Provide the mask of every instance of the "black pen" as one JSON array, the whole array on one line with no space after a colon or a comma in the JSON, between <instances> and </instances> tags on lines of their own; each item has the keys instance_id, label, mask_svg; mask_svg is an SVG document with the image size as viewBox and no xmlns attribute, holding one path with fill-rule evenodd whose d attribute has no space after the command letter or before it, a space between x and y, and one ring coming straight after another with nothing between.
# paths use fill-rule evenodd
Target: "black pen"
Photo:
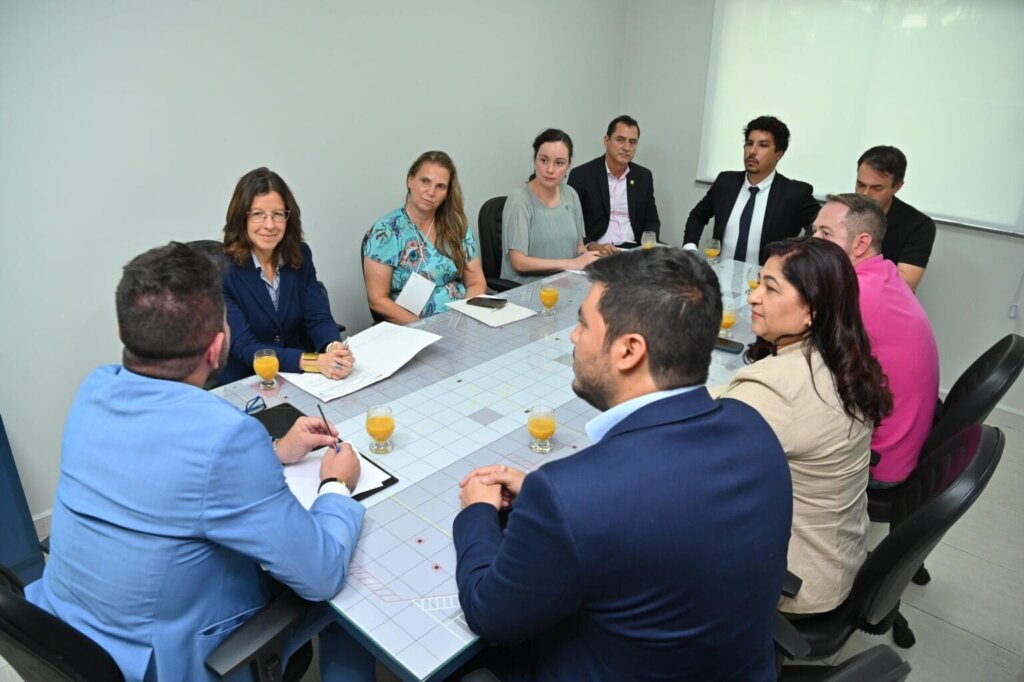
<instances>
[{"instance_id":1,"label":"black pen","mask_svg":"<svg viewBox=\"0 0 1024 682\"><path fill-rule=\"evenodd\" d=\"M329 435L330 432L330 426L327 420L321 405L318 402L317 406L323 420L325 427ZM336 453L340 452L339 440L337 438L334 444L334 449Z\"/></svg>"}]
</instances>

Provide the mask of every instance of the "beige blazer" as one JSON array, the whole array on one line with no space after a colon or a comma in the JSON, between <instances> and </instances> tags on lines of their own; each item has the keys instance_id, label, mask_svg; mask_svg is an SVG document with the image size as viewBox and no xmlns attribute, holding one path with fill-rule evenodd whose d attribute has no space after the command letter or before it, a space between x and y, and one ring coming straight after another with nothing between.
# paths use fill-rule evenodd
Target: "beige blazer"
<instances>
[{"instance_id":1,"label":"beige blazer","mask_svg":"<svg viewBox=\"0 0 1024 682\"><path fill-rule=\"evenodd\" d=\"M855 575L867 555L867 487L872 425L852 420L843 410L831 373L816 350L811 353L811 369L804 354L805 342L781 348L776 356L765 358L740 370L726 388L715 391L720 397L740 400L755 408L767 421L781 442L791 469L794 499L792 533L788 553L788 569L804 581L796 599L783 598L778 607L786 613L820 613L836 608L850 593Z\"/></svg>"}]
</instances>

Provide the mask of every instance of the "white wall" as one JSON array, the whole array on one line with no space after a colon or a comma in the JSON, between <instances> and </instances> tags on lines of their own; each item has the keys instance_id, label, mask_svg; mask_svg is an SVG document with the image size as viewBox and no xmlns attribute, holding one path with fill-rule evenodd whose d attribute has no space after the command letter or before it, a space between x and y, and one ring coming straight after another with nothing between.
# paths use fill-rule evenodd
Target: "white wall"
<instances>
[{"instance_id":1,"label":"white wall","mask_svg":"<svg viewBox=\"0 0 1024 682\"><path fill-rule=\"evenodd\" d=\"M297 195L320 276L329 289L335 317L356 331L370 324L357 254L361 237L375 219L402 204L407 167L420 152L437 147L449 151L458 166L472 223L482 202L523 182L532 168L531 139L546 126L562 127L580 140L581 159L598 154L603 126L618 113L625 3L621 0L420 3L399 1L259 3L237 1L157 3L68 1L0 3L0 204L4 212L5 267L0 268L0 356L5 358L0 406L31 508L35 514L50 509L58 475L61 430L76 387L95 365L120 361L112 295L123 264L137 253L172 239L218 238L235 180L252 168L264 164L281 173Z\"/></svg>"},{"instance_id":2,"label":"white wall","mask_svg":"<svg viewBox=\"0 0 1024 682\"><path fill-rule=\"evenodd\" d=\"M625 46L622 109L635 112L643 130L637 160L653 170L664 239L679 244L687 214L708 188L695 183L714 13L714 0L629 0ZM933 253L918 294L934 326L940 353L942 390L948 390L957 377L986 349L1008 333L1024 334L1024 307L1016 320L1007 318L1008 307L1014 301L1024 266L1024 238L990 234L940 223ZM1024 378L1016 383L1000 406L1024 414ZM848 187L814 187L817 194L852 191L855 177L852 170ZM740 129L736 131L735 169L741 168L742 141ZM754 103L744 120L763 114ZM821 84L822 97L830 97L826 84ZM964 167L963 172L974 174L982 170ZM916 161L911 157L909 178ZM785 172L785 159L779 166Z\"/></svg>"}]
</instances>

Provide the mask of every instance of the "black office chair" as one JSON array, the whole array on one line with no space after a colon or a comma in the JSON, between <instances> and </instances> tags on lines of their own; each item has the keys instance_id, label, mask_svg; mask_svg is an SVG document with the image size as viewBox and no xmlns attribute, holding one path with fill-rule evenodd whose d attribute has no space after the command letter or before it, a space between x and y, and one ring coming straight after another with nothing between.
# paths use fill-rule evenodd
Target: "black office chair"
<instances>
[{"instance_id":1,"label":"black office chair","mask_svg":"<svg viewBox=\"0 0 1024 682\"><path fill-rule=\"evenodd\" d=\"M480 242L480 257L488 288L494 292L502 292L517 287L520 283L501 278L500 274L503 259L502 248L502 215L507 196L500 196L489 199L481 206L478 223Z\"/></svg>"},{"instance_id":2,"label":"black office chair","mask_svg":"<svg viewBox=\"0 0 1024 682\"><path fill-rule=\"evenodd\" d=\"M885 634L898 616L900 599L916 570L949 529L977 499L991 478L1001 456L1005 443L1003 435L997 428L974 424L956 435L922 461L901 488L892 505L890 532L869 555L857 574L851 593L845 601L833 611L791 621L789 625L801 636L795 644L786 638L783 627L777 627L776 642L788 658L820 660L836 654L855 630L859 629L871 634ZM782 680L790 679L789 675L808 674L797 666L786 666L783 670Z\"/></svg>"},{"instance_id":3,"label":"black office chair","mask_svg":"<svg viewBox=\"0 0 1024 682\"><path fill-rule=\"evenodd\" d=\"M921 460L926 459L933 450L969 425L983 423L1002 398L1012 386L1024 368L1024 337L1010 333L981 355L957 380L949 392L938 416L921 450ZM868 489L869 516L872 522L889 522L891 513L891 506L901 486L887 489Z\"/></svg>"},{"instance_id":4,"label":"black office chair","mask_svg":"<svg viewBox=\"0 0 1024 682\"><path fill-rule=\"evenodd\" d=\"M833 668L822 666L803 666L789 672L782 679L786 682L901 682L907 679L911 671L911 665L902 659L893 649L886 645L879 644L856 655Z\"/></svg>"},{"instance_id":5,"label":"black office chair","mask_svg":"<svg viewBox=\"0 0 1024 682\"><path fill-rule=\"evenodd\" d=\"M0 563L0 654L25 682L116 682L124 679L120 669L106 650L76 629L24 599L23 585L17 575ZM281 641L283 632L304 617L313 604L288 591L273 600L267 607L224 640L206 660L207 667L221 679L247 666L252 668L255 679L261 682L298 682L306 672L312 659L312 643L307 643L293 654L283 672L281 662Z\"/></svg>"},{"instance_id":6,"label":"black office chair","mask_svg":"<svg viewBox=\"0 0 1024 682\"><path fill-rule=\"evenodd\" d=\"M370 307L368 297L367 298L367 302L369 311L374 324L385 321L385 318ZM359 258L364 281L364 288L365 286L365 263L362 254L362 249L360 249Z\"/></svg>"}]
</instances>

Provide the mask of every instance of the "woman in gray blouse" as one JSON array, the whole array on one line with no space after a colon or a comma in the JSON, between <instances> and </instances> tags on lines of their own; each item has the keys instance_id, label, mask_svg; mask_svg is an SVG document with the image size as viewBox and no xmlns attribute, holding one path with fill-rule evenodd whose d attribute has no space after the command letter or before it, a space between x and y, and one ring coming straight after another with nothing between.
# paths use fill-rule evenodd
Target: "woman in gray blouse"
<instances>
[{"instance_id":1,"label":"woman in gray blouse","mask_svg":"<svg viewBox=\"0 0 1024 682\"><path fill-rule=\"evenodd\" d=\"M579 199L574 189L563 183L569 169L573 148L571 138L559 129L546 129L533 142L535 171L526 185L509 194L503 212L503 250L502 277L523 283L528 283L551 273L566 270L580 270L599 256L595 252L587 250L584 244L584 223Z\"/></svg>"}]
</instances>

